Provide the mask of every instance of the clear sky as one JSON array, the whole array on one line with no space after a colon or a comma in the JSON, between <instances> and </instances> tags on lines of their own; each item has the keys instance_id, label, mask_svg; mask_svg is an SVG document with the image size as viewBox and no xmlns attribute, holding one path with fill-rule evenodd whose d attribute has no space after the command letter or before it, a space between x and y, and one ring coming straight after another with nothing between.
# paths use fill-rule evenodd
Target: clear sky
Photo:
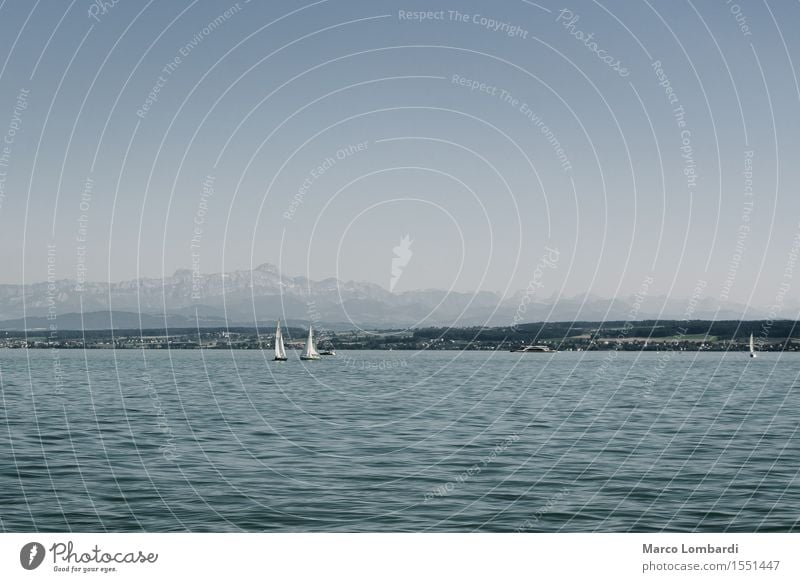
<instances>
[{"instance_id":1,"label":"clear sky","mask_svg":"<svg viewBox=\"0 0 800 582\"><path fill-rule=\"evenodd\" d=\"M354 1L190 2L7 0L0 5L0 193L0 245L3 250L2 284L45 280L49 261L58 277L116 281L195 268L205 274L277 263L286 274L370 281L389 288L394 250L406 234L412 241L394 291L425 288L505 291L526 288L547 248L558 249L558 263L539 278L544 293L631 295L651 276L650 292L688 298L700 280L707 283L707 295L761 306L770 305L793 274L800 220L798 169L800 40L791 26L800 20L797 2L572 1L568 4L519 0L438 2Z\"/></svg>"}]
</instances>

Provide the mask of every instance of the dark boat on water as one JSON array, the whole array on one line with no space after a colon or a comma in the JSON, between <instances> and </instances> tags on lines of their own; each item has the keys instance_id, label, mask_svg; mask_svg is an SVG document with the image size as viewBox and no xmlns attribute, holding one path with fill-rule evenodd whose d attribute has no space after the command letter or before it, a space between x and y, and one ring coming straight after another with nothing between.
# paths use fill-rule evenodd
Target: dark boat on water
<instances>
[{"instance_id":1,"label":"dark boat on water","mask_svg":"<svg viewBox=\"0 0 800 582\"><path fill-rule=\"evenodd\" d=\"M510 352L538 353L555 353L556 351L545 345L529 345L515 348L511 348Z\"/></svg>"}]
</instances>

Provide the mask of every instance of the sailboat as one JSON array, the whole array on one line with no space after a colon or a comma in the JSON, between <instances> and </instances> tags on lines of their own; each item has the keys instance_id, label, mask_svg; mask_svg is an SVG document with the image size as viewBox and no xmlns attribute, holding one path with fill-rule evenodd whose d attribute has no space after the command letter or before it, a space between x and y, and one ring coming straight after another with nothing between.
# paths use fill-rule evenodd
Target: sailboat
<instances>
[{"instance_id":1,"label":"sailboat","mask_svg":"<svg viewBox=\"0 0 800 582\"><path fill-rule=\"evenodd\" d=\"M749 343L750 357L752 358L756 358L756 356L754 340L753 334L751 332L750 337Z\"/></svg>"},{"instance_id":2,"label":"sailboat","mask_svg":"<svg viewBox=\"0 0 800 582\"><path fill-rule=\"evenodd\" d=\"M286 361L287 359L280 324L278 320L275 335L275 342L274 349L275 353L274 357L274 361Z\"/></svg>"},{"instance_id":3,"label":"sailboat","mask_svg":"<svg viewBox=\"0 0 800 582\"><path fill-rule=\"evenodd\" d=\"M308 337L305 349L303 353L300 357L301 360L320 360L321 358L314 345L313 336L313 329L310 325Z\"/></svg>"}]
</instances>

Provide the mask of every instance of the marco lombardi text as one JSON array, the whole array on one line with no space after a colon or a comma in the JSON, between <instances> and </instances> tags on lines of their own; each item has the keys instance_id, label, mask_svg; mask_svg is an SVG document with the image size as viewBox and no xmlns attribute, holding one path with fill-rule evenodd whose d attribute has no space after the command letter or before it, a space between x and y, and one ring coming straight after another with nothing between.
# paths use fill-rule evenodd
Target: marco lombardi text
<instances>
[{"instance_id":1,"label":"marco lombardi text","mask_svg":"<svg viewBox=\"0 0 800 582\"><path fill-rule=\"evenodd\" d=\"M739 544L733 544L726 546L718 546L710 544L704 545L691 545L681 544L680 547L676 546L659 546L651 544L643 544L642 552L645 554L681 553L682 554L739 554Z\"/></svg>"}]
</instances>

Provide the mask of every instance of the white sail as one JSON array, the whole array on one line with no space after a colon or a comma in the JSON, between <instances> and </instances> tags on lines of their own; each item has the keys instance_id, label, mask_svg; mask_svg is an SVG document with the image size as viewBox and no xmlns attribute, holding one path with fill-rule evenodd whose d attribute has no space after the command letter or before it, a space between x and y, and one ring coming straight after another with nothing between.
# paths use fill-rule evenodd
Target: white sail
<instances>
[{"instance_id":1,"label":"white sail","mask_svg":"<svg viewBox=\"0 0 800 582\"><path fill-rule=\"evenodd\" d=\"M276 360L282 360L286 359L286 354L280 326L280 322L278 321L276 329L275 338L275 344L274 348Z\"/></svg>"},{"instance_id":2,"label":"white sail","mask_svg":"<svg viewBox=\"0 0 800 582\"><path fill-rule=\"evenodd\" d=\"M753 334L751 333L749 342L750 356L750 357L755 358L756 356L754 340Z\"/></svg>"},{"instance_id":3,"label":"white sail","mask_svg":"<svg viewBox=\"0 0 800 582\"><path fill-rule=\"evenodd\" d=\"M315 347L313 339L313 329L310 325L309 332L305 350L302 356L302 359L319 359L320 356Z\"/></svg>"}]
</instances>

